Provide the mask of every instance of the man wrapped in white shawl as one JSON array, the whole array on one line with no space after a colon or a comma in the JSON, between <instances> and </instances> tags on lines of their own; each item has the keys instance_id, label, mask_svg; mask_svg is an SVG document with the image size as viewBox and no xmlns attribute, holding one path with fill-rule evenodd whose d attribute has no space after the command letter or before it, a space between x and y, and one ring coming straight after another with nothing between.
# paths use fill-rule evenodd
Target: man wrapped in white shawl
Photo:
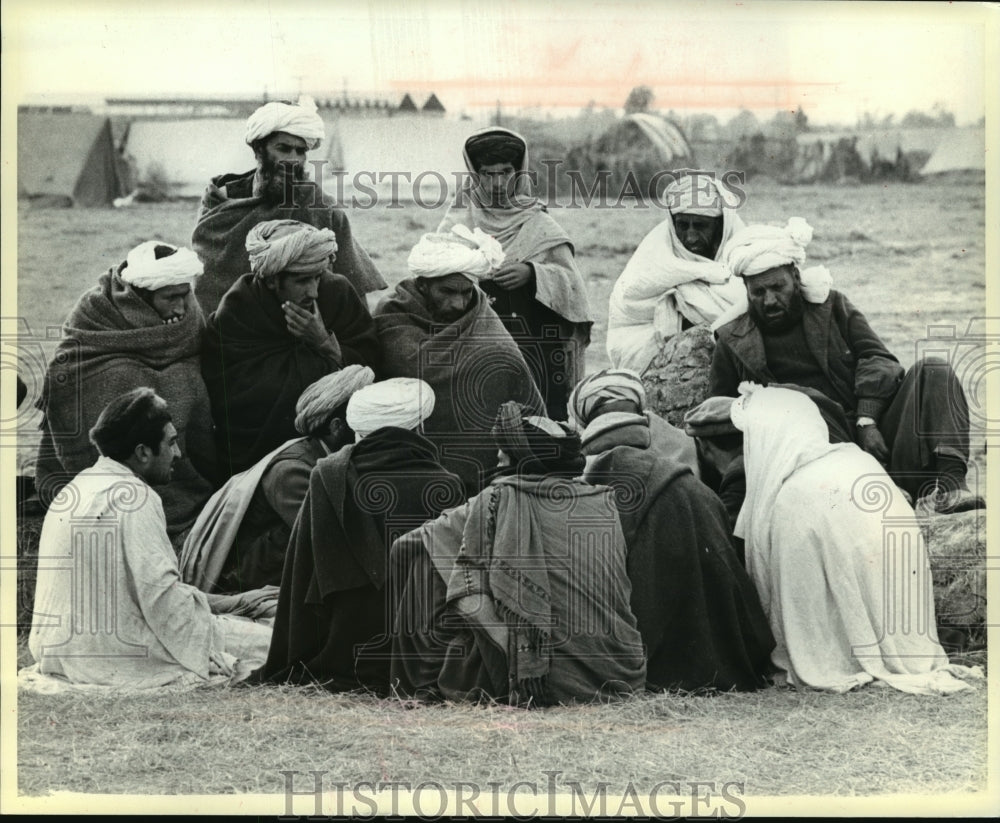
<instances>
[{"instance_id":1,"label":"man wrapped in white shawl","mask_svg":"<svg viewBox=\"0 0 1000 823\"><path fill-rule=\"evenodd\" d=\"M745 540L747 569L756 586L777 644L770 659L780 671L775 677L796 686L842 692L878 680L909 694L948 694L968 687L962 680L981 679L981 669L951 665L937 638L930 569L912 508L877 461L854 444L829 444L827 427L814 403L806 395L793 390L742 384L743 396L732 403L731 421L743 432L747 490L734 533ZM908 536L915 551L903 551Z\"/></svg>"},{"instance_id":2,"label":"man wrapped in white shawl","mask_svg":"<svg viewBox=\"0 0 1000 823\"><path fill-rule=\"evenodd\" d=\"M688 175L672 183L664 194L671 213L643 239L614 286L609 305L607 349L612 365L617 368L629 368L641 374L655 355L661 342L680 332L686 325L711 324L734 307L745 310L746 298L742 283L735 279L723 262L728 240L745 225L735 210L738 204L735 195L720 182L705 175ZM716 249L696 247L698 252L689 249L674 225L678 214L721 220L721 232Z\"/></svg>"}]
</instances>

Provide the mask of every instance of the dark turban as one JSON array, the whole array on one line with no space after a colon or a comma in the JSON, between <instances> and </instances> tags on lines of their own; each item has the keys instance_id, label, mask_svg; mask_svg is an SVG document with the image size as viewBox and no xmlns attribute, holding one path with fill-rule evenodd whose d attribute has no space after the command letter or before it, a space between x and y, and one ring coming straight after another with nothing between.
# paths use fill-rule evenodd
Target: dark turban
<instances>
[{"instance_id":1,"label":"dark turban","mask_svg":"<svg viewBox=\"0 0 1000 823\"><path fill-rule=\"evenodd\" d=\"M586 461L582 454L580 436L563 424L544 417L533 416L523 417L524 408L518 402L508 401L501 406L491 433L498 448L504 451L510 458L512 467L517 474L537 474L576 477L582 474Z\"/></svg>"}]
</instances>

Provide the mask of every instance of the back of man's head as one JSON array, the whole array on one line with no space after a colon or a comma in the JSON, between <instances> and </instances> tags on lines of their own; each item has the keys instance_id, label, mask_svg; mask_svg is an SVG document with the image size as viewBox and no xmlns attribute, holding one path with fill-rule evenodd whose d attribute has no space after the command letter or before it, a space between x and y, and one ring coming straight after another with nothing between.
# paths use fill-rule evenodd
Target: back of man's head
<instances>
[{"instance_id":1,"label":"back of man's head","mask_svg":"<svg viewBox=\"0 0 1000 823\"><path fill-rule=\"evenodd\" d=\"M143 444L150 448L154 454L158 454L166 425L172 421L166 402L149 387L139 387L113 400L103 409L89 434L90 439L101 455L123 463L134 453L137 446Z\"/></svg>"}]
</instances>

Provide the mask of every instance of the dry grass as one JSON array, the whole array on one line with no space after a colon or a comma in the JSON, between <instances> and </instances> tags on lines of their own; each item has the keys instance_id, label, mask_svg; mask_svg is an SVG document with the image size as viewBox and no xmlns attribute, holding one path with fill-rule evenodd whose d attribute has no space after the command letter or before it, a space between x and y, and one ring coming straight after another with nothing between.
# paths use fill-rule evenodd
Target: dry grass
<instances>
[{"instance_id":1,"label":"dry grass","mask_svg":"<svg viewBox=\"0 0 1000 823\"><path fill-rule=\"evenodd\" d=\"M64 789L77 792L177 794L281 793L285 785L281 770L326 771L328 781L436 781L449 786L460 780L509 786L521 779L547 784L546 770L560 770L559 783L577 781L591 794L602 780L621 793L629 781L642 793L664 780L744 783L746 795L836 794L841 796L982 791L986 780L986 687L947 698L923 698L874 687L841 696L774 688L760 693L698 697L675 694L642 696L616 705L556 708L533 712L499 706L429 705L361 696L331 695L318 689L267 686L123 697L19 695L19 785L25 795Z\"/></svg>"}]
</instances>

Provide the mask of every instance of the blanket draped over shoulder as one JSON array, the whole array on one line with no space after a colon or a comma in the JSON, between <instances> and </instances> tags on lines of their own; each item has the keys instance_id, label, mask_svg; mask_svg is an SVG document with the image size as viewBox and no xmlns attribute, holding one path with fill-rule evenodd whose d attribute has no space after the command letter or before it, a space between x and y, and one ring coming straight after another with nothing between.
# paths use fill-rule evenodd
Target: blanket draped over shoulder
<instances>
[{"instance_id":1,"label":"blanket draped over shoulder","mask_svg":"<svg viewBox=\"0 0 1000 823\"><path fill-rule=\"evenodd\" d=\"M375 309L374 317L383 353L383 374L387 377L416 377L428 382L435 391L435 409L423 425L425 435L440 448L442 464L461 478L472 495L483 486L482 474L496 466L496 448L489 434L501 404L510 400L519 402L532 414L545 414L543 401L517 346L481 293L477 290L469 309L458 321L444 325L433 320L423 298L417 290L413 278L402 281Z\"/></svg>"},{"instance_id":2,"label":"blanket draped over shoulder","mask_svg":"<svg viewBox=\"0 0 1000 823\"><path fill-rule=\"evenodd\" d=\"M728 517L720 501L687 467L667 456L669 447L642 415L632 415L617 427L584 439L584 450L589 456L585 480L614 487L628 552L627 568L632 587L631 605L648 651L647 685L651 688L750 690L762 686L774 640L756 592L730 541Z\"/></svg>"},{"instance_id":3,"label":"blanket draped over shoulder","mask_svg":"<svg viewBox=\"0 0 1000 823\"><path fill-rule=\"evenodd\" d=\"M378 343L373 323L365 304L343 276L324 274L320 280L317 303L326 330L335 333L342 349L342 363L336 364L293 336L287 329L284 313L273 293L259 280L247 273L233 285L209 320L201 364L217 427L220 461L227 476L246 469L282 442L295 437L295 405L304 388L337 368L354 363L378 367Z\"/></svg>"},{"instance_id":4,"label":"blanket draped over shoulder","mask_svg":"<svg viewBox=\"0 0 1000 823\"><path fill-rule=\"evenodd\" d=\"M168 324L112 269L101 276L96 286L82 295L63 326L63 336L47 371L38 407L43 411L42 436L36 467L36 485L46 505L75 474L93 465L99 454L87 435L106 404L135 387L149 386L168 403L183 457L175 462L171 482L158 488L171 537L175 537L192 524L200 508L212 493L212 482L217 472L209 398L200 371L199 356L205 322L194 295L188 297L188 309L180 322Z\"/></svg>"},{"instance_id":5,"label":"blanket draped over shoulder","mask_svg":"<svg viewBox=\"0 0 1000 823\"><path fill-rule=\"evenodd\" d=\"M318 186L310 182L300 182L295 185L299 205L283 207L252 195L254 171L237 174L226 174L213 178L202 197L192 240L192 246L204 264L204 276L199 280L197 293L206 313L212 313L225 293L239 277L250 270L249 260L245 245L247 234L258 223L271 220L292 219L320 228L329 228L336 234L338 249L333 271L346 277L361 295L383 288L387 285L365 249L354 239L348 216L341 210L334 207Z\"/></svg>"},{"instance_id":6,"label":"blanket draped over shoulder","mask_svg":"<svg viewBox=\"0 0 1000 823\"><path fill-rule=\"evenodd\" d=\"M531 476L500 477L474 499L396 541L391 562L401 581L400 615L393 632L393 678L404 693L435 693L451 699L474 698L481 695L536 705L588 700L643 688L646 668L641 639L628 603L631 589L625 571L625 549L611 490L563 478Z\"/></svg>"},{"instance_id":7,"label":"blanket draped over shoulder","mask_svg":"<svg viewBox=\"0 0 1000 823\"><path fill-rule=\"evenodd\" d=\"M367 687L385 694L389 685L389 647L386 636L396 598L392 586L387 583L387 554L393 538L466 499L459 479L439 465L433 445L417 433L394 427L385 427L317 463L310 479L310 488L289 542L271 648L266 665L256 674L256 679L298 683L318 681L333 691Z\"/></svg>"},{"instance_id":8,"label":"blanket draped over shoulder","mask_svg":"<svg viewBox=\"0 0 1000 823\"><path fill-rule=\"evenodd\" d=\"M629 368L641 374L655 355L660 341L679 333L688 324L725 322L746 309L746 295L742 279L732 276L723 262L727 243L734 233L744 226L742 219L729 208L723 211L723 234L715 259L709 260L686 250L677 234L670 216L654 227L640 243L613 288L609 304L607 349L612 365L618 368Z\"/></svg>"}]
</instances>

